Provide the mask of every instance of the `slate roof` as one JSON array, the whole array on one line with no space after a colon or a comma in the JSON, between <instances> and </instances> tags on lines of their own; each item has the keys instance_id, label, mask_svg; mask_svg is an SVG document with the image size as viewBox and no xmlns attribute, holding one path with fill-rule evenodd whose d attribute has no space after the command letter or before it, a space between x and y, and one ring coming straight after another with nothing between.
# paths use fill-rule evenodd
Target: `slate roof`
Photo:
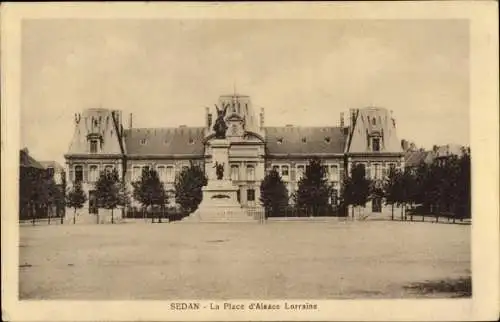
<instances>
[{"instance_id":1,"label":"slate roof","mask_svg":"<svg viewBox=\"0 0 500 322\"><path fill-rule=\"evenodd\" d=\"M317 127L288 126L284 127L265 127L267 153L272 154L331 154L343 154L347 136L343 132L341 127Z\"/></svg>"},{"instance_id":2,"label":"slate roof","mask_svg":"<svg viewBox=\"0 0 500 322\"><path fill-rule=\"evenodd\" d=\"M62 170L65 168L58 163L59 162L53 161L39 161L39 162L43 167L47 169L47 168L51 167L55 169Z\"/></svg>"},{"instance_id":3,"label":"slate roof","mask_svg":"<svg viewBox=\"0 0 500 322\"><path fill-rule=\"evenodd\" d=\"M124 136L127 154L130 155L197 155L202 156L204 153L204 147L203 143L204 135L204 127L178 127L176 128L137 128L124 130Z\"/></svg>"},{"instance_id":4,"label":"slate roof","mask_svg":"<svg viewBox=\"0 0 500 322\"><path fill-rule=\"evenodd\" d=\"M411 167L415 167L419 165L422 162L431 162L434 157L434 155L432 151L407 151L404 156L405 162L405 166Z\"/></svg>"}]
</instances>

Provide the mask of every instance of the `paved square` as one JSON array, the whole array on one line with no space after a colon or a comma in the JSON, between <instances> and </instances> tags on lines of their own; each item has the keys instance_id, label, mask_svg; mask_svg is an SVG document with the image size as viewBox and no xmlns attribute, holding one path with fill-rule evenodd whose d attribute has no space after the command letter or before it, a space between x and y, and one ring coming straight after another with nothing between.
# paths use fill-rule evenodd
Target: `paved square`
<instances>
[{"instance_id":1,"label":"paved square","mask_svg":"<svg viewBox=\"0 0 500 322\"><path fill-rule=\"evenodd\" d=\"M116 300L137 299L197 299L256 298L260 299L295 298L323 299L348 298L389 298L427 296L412 293L403 286L413 283L470 276L470 226L411 222L272 222L265 224L157 224L129 223L113 225L84 225L24 226L20 228L20 299L112 299Z\"/></svg>"}]
</instances>

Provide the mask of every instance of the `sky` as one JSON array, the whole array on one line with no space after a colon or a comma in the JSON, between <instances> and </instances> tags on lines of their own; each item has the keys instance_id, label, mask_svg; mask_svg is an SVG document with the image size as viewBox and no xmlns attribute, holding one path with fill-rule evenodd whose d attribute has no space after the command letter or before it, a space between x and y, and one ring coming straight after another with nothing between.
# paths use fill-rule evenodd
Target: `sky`
<instances>
[{"instance_id":1,"label":"sky","mask_svg":"<svg viewBox=\"0 0 500 322\"><path fill-rule=\"evenodd\" d=\"M376 106L393 110L399 138L414 141L419 147L430 148L435 144L469 144L469 25L465 20L237 20L200 19L82 20L42 20L24 20L22 27L21 74L21 142L37 160L55 160L63 164L74 129L74 114L89 108L99 107L122 110L125 116L132 112L134 127L200 126L204 124L206 106L212 107L220 95L234 93L250 95L256 111L264 107L266 126L278 126L288 124L311 126L334 126L339 124L339 114L353 108Z\"/></svg>"}]
</instances>

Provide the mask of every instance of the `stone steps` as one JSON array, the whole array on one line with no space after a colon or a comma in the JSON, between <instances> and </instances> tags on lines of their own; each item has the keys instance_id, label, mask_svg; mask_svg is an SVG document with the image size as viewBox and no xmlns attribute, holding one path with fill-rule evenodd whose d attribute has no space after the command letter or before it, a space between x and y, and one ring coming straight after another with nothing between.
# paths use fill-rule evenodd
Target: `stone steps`
<instances>
[{"instance_id":1,"label":"stone steps","mask_svg":"<svg viewBox=\"0 0 500 322\"><path fill-rule=\"evenodd\" d=\"M192 214L182 220L181 222L211 222L218 223L225 222L229 223L240 222L257 222L257 221L252 214L248 214L246 210L241 208L232 209L214 208L205 208L202 210L197 210Z\"/></svg>"}]
</instances>

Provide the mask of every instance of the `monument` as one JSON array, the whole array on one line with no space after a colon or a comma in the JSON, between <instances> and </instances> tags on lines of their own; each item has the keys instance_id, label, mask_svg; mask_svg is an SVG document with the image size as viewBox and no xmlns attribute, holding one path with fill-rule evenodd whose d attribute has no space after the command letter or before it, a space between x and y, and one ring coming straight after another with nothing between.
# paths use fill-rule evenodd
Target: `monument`
<instances>
[{"instance_id":1,"label":"monument","mask_svg":"<svg viewBox=\"0 0 500 322\"><path fill-rule=\"evenodd\" d=\"M208 222L251 222L255 221L254 217L247 214L238 201L237 196L239 188L231 180L228 176L229 154L230 142L226 137L226 132L228 128L224 119L228 106L219 109L216 104L217 118L213 127L214 133L214 138L207 143L212 152L212 158L211 162L206 162L206 171L208 178L208 182L206 186L202 188L203 198L197 210L183 220L185 221Z\"/></svg>"}]
</instances>

